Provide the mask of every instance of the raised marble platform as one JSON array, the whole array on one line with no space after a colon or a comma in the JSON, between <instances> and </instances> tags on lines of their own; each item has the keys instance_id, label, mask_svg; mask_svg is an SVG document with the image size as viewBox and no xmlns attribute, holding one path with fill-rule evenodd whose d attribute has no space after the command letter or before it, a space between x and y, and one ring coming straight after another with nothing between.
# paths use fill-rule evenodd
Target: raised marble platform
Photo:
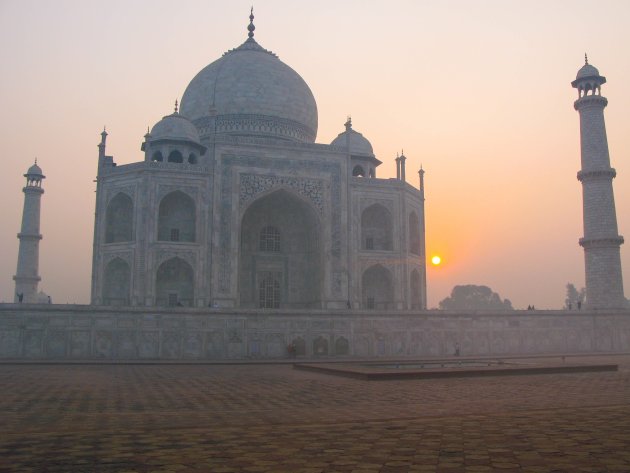
<instances>
[{"instance_id":1,"label":"raised marble platform","mask_svg":"<svg viewBox=\"0 0 630 473\"><path fill-rule=\"evenodd\" d=\"M497 313L453 313L438 311L404 312L384 312L348 310L327 311L241 310L177 308L103 307L80 305L48 305L0 304L0 359L149 360L198 360L287 358L290 354L288 348L292 344L296 358L398 356L449 356L459 345L461 356L613 352L630 352L630 311L517 311Z\"/></svg>"},{"instance_id":2,"label":"raised marble platform","mask_svg":"<svg viewBox=\"0 0 630 473\"><path fill-rule=\"evenodd\" d=\"M303 363L293 363L294 369L321 373L370 381L416 379L432 379L439 378L505 376L547 374L596 372L609 371L618 371L618 365L610 363L585 363L565 362L563 357L563 361L552 362L539 360L534 358L513 360L509 359L471 358L442 360L431 358L430 361L424 360L412 360L401 362L381 362Z\"/></svg>"}]
</instances>

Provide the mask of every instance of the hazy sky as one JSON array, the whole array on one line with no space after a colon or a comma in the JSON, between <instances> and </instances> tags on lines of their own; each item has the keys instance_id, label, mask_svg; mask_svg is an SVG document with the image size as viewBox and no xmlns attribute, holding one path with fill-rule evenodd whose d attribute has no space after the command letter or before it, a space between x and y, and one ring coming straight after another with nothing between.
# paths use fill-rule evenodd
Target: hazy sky
<instances>
[{"instance_id":1,"label":"hazy sky","mask_svg":"<svg viewBox=\"0 0 630 473\"><path fill-rule=\"evenodd\" d=\"M580 167L578 114L572 107L577 94L570 84L583 62L583 52L608 80L601 91L610 101L605 113L612 165L619 172L614 184L620 233L630 240L630 53L630 1L402 1L304 1L267 0L255 2L256 40L297 71L312 89L320 111L317 142L328 143L339 134L349 113L355 128L370 140L380 161L379 177L395 177L394 157L402 148L407 158L407 177L415 185L421 163L426 171L426 254L441 254L444 263L438 268L428 265L429 307L434 307L458 284L487 284L518 307L561 308L566 283L584 284L583 250L577 245L582 232L581 187L575 176ZM168 113L197 71L246 39L250 1L168 0L50 1L0 0L0 155L5 167L0 174L0 300L12 301L23 198L24 173L36 156L45 174L40 253L41 288L59 302L89 302L97 146L103 125L108 125L108 151L120 165L143 159L140 147L146 129ZM621 248L626 295L630 295L630 247Z\"/></svg>"}]
</instances>

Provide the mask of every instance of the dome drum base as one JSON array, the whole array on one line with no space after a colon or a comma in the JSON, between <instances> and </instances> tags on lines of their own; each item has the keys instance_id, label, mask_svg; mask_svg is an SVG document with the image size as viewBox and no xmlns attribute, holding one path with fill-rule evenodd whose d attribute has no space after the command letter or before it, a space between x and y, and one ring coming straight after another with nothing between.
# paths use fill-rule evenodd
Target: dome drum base
<instances>
[{"instance_id":1,"label":"dome drum base","mask_svg":"<svg viewBox=\"0 0 630 473\"><path fill-rule=\"evenodd\" d=\"M215 134L224 134L257 135L269 137L272 136L280 139L301 142L314 142L316 135L315 131L297 121L261 115L247 114L236 114L232 115L225 115L214 117L205 117L198 119L193 122L199 131L201 137L205 137Z\"/></svg>"}]
</instances>

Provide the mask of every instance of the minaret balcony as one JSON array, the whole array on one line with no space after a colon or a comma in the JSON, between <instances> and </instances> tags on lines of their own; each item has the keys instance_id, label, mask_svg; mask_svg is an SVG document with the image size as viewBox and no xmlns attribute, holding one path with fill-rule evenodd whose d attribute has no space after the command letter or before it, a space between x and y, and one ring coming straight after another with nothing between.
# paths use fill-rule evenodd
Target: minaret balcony
<instances>
[{"instance_id":1,"label":"minaret balcony","mask_svg":"<svg viewBox=\"0 0 630 473\"><path fill-rule=\"evenodd\" d=\"M604 97L600 95L585 95L578 99L574 102L574 106L575 110L579 110L587 108L601 107L602 108L607 106L608 100Z\"/></svg>"},{"instance_id":2,"label":"minaret balcony","mask_svg":"<svg viewBox=\"0 0 630 473\"><path fill-rule=\"evenodd\" d=\"M43 236L40 234L19 233L18 233L17 237L22 240L42 240Z\"/></svg>"},{"instance_id":3,"label":"minaret balcony","mask_svg":"<svg viewBox=\"0 0 630 473\"><path fill-rule=\"evenodd\" d=\"M18 281L24 283L37 283L41 281L41 277L39 276L18 275L16 275L12 277L14 281Z\"/></svg>"},{"instance_id":4,"label":"minaret balcony","mask_svg":"<svg viewBox=\"0 0 630 473\"><path fill-rule=\"evenodd\" d=\"M624 243L624 238L618 234L616 237L598 238L580 238L579 245L586 249L595 248L616 248Z\"/></svg>"},{"instance_id":5,"label":"minaret balcony","mask_svg":"<svg viewBox=\"0 0 630 473\"><path fill-rule=\"evenodd\" d=\"M616 171L613 167L608 169L601 170L579 171L577 174L577 179L581 182L587 181L602 180L611 180L616 177Z\"/></svg>"}]
</instances>

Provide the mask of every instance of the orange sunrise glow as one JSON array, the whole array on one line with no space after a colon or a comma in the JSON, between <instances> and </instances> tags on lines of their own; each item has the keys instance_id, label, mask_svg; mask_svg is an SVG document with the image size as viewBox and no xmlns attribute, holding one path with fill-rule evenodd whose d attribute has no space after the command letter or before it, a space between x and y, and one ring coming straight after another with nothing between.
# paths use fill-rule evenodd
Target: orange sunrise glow
<instances>
[{"instance_id":1,"label":"orange sunrise glow","mask_svg":"<svg viewBox=\"0 0 630 473\"><path fill-rule=\"evenodd\" d=\"M617 173L614 189L620 235L630 236L630 134L627 129L630 106L630 57L620 45L630 44L630 2L616 1L593 1L507 2L501 0L432 2L415 0L320 2L273 0L255 5L257 40L300 74L313 91L319 113L317 143L330 143L342 130L349 114L356 129L369 139L381 164L377 169L377 178L396 177L395 156L404 149L408 184L418 188L420 165L424 170L426 249L439 245L448 262L428 275L428 308L437 307L456 284L485 284L519 307L562 308L567 282L584 287L584 252L577 240L583 236L581 186L575 176L580 167L579 115L572 106L578 95L570 84L584 61L584 52L607 80L603 93L609 101L605 116L611 163ZM100 132L107 126L107 151L120 165L143 160L140 146L148 127L169 113L193 76L203 67L245 39L251 2L139 0L130 3L62 0L56 2L7 0L0 2L0 49L3 85L0 89L0 152L4 164L0 179L0 301L13 301L25 171L37 159L46 177L41 204L40 289L51 295L54 303L88 303L90 299L95 179ZM630 292L630 243L620 247L627 296ZM441 257L428 252L430 267L441 265Z\"/></svg>"}]
</instances>

